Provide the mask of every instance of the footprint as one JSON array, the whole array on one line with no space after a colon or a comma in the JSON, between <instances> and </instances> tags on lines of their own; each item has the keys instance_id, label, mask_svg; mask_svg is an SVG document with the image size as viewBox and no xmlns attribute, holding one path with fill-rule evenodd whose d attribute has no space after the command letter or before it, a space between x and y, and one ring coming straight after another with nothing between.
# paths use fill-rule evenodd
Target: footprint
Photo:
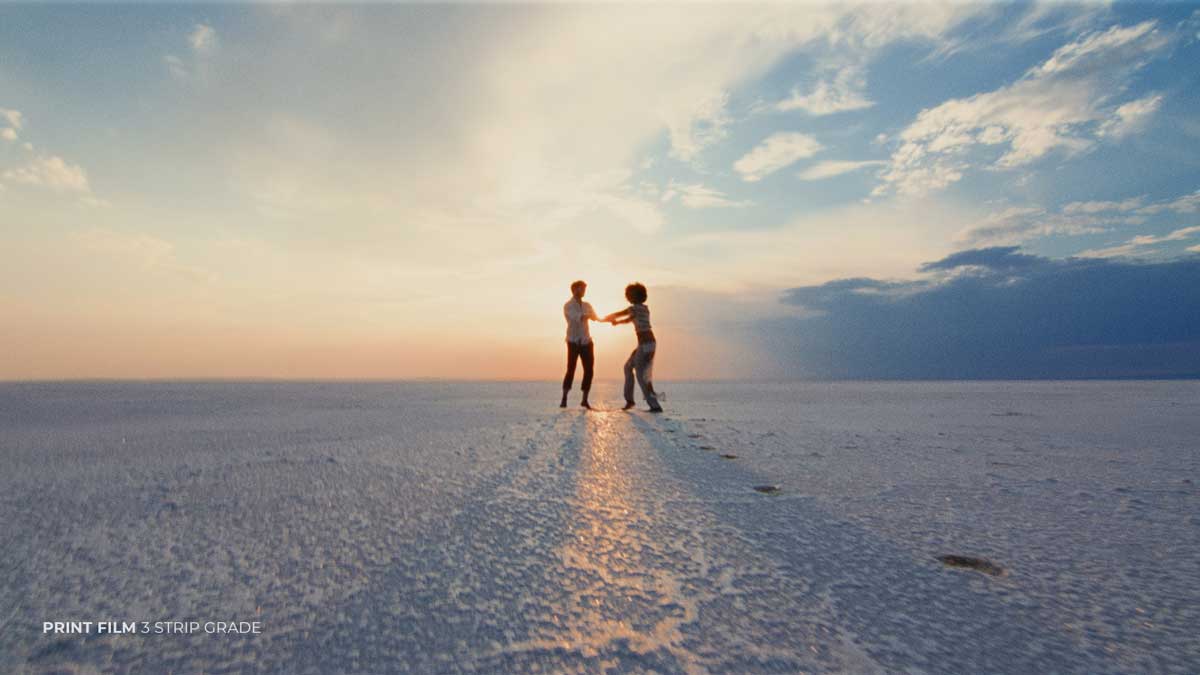
<instances>
[{"instance_id":1,"label":"footprint","mask_svg":"<svg viewBox=\"0 0 1200 675\"><path fill-rule=\"evenodd\" d=\"M1003 568L986 559L967 556L953 555L943 555L938 557L938 560L947 566L976 570L994 576L1002 576L1007 573Z\"/></svg>"}]
</instances>

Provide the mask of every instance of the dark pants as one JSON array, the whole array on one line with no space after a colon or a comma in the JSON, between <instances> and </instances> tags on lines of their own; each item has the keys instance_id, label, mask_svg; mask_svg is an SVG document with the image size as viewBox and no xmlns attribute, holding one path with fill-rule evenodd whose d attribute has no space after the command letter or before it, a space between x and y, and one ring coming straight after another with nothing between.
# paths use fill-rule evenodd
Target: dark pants
<instances>
[{"instance_id":1,"label":"dark pants","mask_svg":"<svg viewBox=\"0 0 1200 675\"><path fill-rule=\"evenodd\" d=\"M594 355L594 345L590 343L585 345L568 342L567 363L567 370L563 382L563 392L571 390L575 372L577 358L583 361L583 377L581 385L582 392L589 392L593 377Z\"/></svg>"}]
</instances>

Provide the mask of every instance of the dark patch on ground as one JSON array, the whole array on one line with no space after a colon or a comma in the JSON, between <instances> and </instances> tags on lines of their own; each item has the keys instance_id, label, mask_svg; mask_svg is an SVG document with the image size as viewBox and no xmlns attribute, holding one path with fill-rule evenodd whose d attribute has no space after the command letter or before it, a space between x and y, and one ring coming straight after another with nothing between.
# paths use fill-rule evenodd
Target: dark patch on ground
<instances>
[{"instance_id":1,"label":"dark patch on ground","mask_svg":"<svg viewBox=\"0 0 1200 675\"><path fill-rule=\"evenodd\" d=\"M1007 573L1002 567L986 559L968 556L952 555L943 555L938 557L939 561L948 566L976 570L994 576L1002 576Z\"/></svg>"}]
</instances>

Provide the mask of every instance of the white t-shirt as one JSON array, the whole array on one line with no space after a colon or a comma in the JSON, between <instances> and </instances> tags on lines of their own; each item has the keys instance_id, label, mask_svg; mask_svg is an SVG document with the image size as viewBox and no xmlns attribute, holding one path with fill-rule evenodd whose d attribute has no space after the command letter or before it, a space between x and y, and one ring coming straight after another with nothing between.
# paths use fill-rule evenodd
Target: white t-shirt
<instances>
[{"instance_id":1,"label":"white t-shirt","mask_svg":"<svg viewBox=\"0 0 1200 675\"><path fill-rule=\"evenodd\" d=\"M591 344L592 340L589 333L588 319L599 319L590 303L578 301L573 297L564 304L563 310L567 325L566 342L583 345Z\"/></svg>"}]
</instances>

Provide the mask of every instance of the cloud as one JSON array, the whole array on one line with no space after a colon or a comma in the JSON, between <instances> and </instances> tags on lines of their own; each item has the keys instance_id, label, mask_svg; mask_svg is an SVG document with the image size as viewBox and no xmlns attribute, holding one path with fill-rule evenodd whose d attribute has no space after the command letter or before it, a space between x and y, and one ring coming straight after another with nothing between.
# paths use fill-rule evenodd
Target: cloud
<instances>
[{"instance_id":1,"label":"cloud","mask_svg":"<svg viewBox=\"0 0 1200 675\"><path fill-rule=\"evenodd\" d=\"M22 129L24 121L22 113L16 110L0 108L0 120L3 120L7 125L9 127L16 130Z\"/></svg>"},{"instance_id":2,"label":"cloud","mask_svg":"<svg viewBox=\"0 0 1200 675\"><path fill-rule=\"evenodd\" d=\"M1056 150L1071 155L1088 150L1099 137L1117 138L1138 128L1160 103L1153 97L1110 107L1110 100L1121 93L1134 73L1170 44L1170 38L1157 29L1154 20L1127 27L1114 26L1106 31L1091 33L1058 49L1047 61L1029 70L1018 81L996 90L961 99L953 99L920 112L914 122L899 134L899 144L874 193L922 194L950 186L981 161L999 170L1024 166Z\"/></svg>"},{"instance_id":3,"label":"cloud","mask_svg":"<svg viewBox=\"0 0 1200 675\"><path fill-rule=\"evenodd\" d=\"M1136 213L1147 214L1155 214L1168 211L1182 214L1195 213L1200 212L1200 189L1190 194L1175 199L1144 206L1138 209Z\"/></svg>"},{"instance_id":4,"label":"cloud","mask_svg":"<svg viewBox=\"0 0 1200 675\"><path fill-rule=\"evenodd\" d=\"M1050 236L1075 236L1103 233L1115 228L1144 224L1153 216L1164 212L1186 214L1200 211L1200 191L1147 205L1145 195L1119 200L1079 201L1067 203L1055 212L1034 206L1012 207L990 214L960 231L954 239L961 244L969 246L1007 245L1022 244L1038 238ZM1116 247L1090 250L1079 255L1099 256L1122 255L1140 247L1130 240Z\"/></svg>"},{"instance_id":5,"label":"cloud","mask_svg":"<svg viewBox=\"0 0 1200 675\"><path fill-rule=\"evenodd\" d=\"M196 24L188 37L188 43L191 47L193 51L199 54L205 54L214 50L217 43L217 35L215 30L212 26L205 24Z\"/></svg>"},{"instance_id":6,"label":"cloud","mask_svg":"<svg viewBox=\"0 0 1200 675\"><path fill-rule=\"evenodd\" d=\"M1041 263L1042 259L1036 256L1020 253L1018 247L994 247L962 251L949 255L941 260L925 263L918 269L923 272L955 270L966 267L982 268L994 271L1016 270L1033 266Z\"/></svg>"},{"instance_id":7,"label":"cloud","mask_svg":"<svg viewBox=\"0 0 1200 675\"><path fill-rule=\"evenodd\" d=\"M81 167L69 163L57 156L43 156L32 159L25 167L5 171L3 175L5 179L17 183L60 191L85 193L91 190L86 172Z\"/></svg>"},{"instance_id":8,"label":"cloud","mask_svg":"<svg viewBox=\"0 0 1200 675\"><path fill-rule=\"evenodd\" d=\"M775 107L780 111L802 110L814 116L821 116L871 107L875 104L865 96L866 78L861 66L854 65L841 68L833 77L819 80L811 92L802 95L798 89L794 89L789 97L777 103Z\"/></svg>"},{"instance_id":9,"label":"cloud","mask_svg":"<svg viewBox=\"0 0 1200 675\"><path fill-rule=\"evenodd\" d=\"M1021 244L1038 238L1053 236L1077 236L1105 232L1108 226L1143 222L1141 218L1132 216L1119 217L1098 215L1089 213L1051 213L1039 207L1011 207L994 213L960 231L954 239L960 244L972 246Z\"/></svg>"},{"instance_id":10,"label":"cloud","mask_svg":"<svg viewBox=\"0 0 1200 675\"><path fill-rule=\"evenodd\" d=\"M843 279L819 285L789 289L782 302L809 310L806 317L759 322L759 337L781 356L777 365L781 375L836 378L1038 378L1195 376L1200 373L1200 256L1155 263L1108 260L1052 259L1022 253L1016 248L1006 247L959 252L923 266L928 276L912 281L889 281L870 278Z\"/></svg>"},{"instance_id":11,"label":"cloud","mask_svg":"<svg viewBox=\"0 0 1200 675\"><path fill-rule=\"evenodd\" d=\"M1068 214L1093 214L1113 211L1124 212L1134 211L1140 208L1144 202L1144 197L1135 197L1120 201L1081 201L1068 203L1062 207L1062 212Z\"/></svg>"},{"instance_id":12,"label":"cloud","mask_svg":"<svg viewBox=\"0 0 1200 675\"><path fill-rule=\"evenodd\" d=\"M1098 214L1118 212L1123 213L1132 213L1140 215L1154 215L1166 212L1185 214L1200 212L1200 190L1175 198L1147 204L1145 196L1138 196L1119 201L1085 201L1068 203L1062 209L1063 213L1072 214Z\"/></svg>"},{"instance_id":13,"label":"cloud","mask_svg":"<svg viewBox=\"0 0 1200 675\"><path fill-rule=\"evenodd\" d=\"M1120 139L1143 129L1152 115L1160 108L1163 99L1162 95L1157 94L1123 104L1117 107L1112 116L1101 124L1097 132L1098 136Z\"/></svg>"},{"instance_id":14,"label":"cloud","mask_svg":"<svg viewBox=\"0 0 1200 675\"><path fill-rule=\"evenodd\" d=\"M665 202L677 198L683 206L694 209L740 207L751 205L749 201L739 201L730 199L727 195L719 191L700 184L686 184L672 181L660 199Z\"/></svg>"},{"instance_id":15,"label":"cloud","mask_svg":"<svg viewBox=\"0 0 1200 675\"><path fill-rule=\"evenodd\" d=\"M1142 255L1151 252L1150 248L1162 243L1185 240L1200 234L1200 226L1193 226L1174 230L1167 234L1159 236L1151 235L1138 235L1119 245L1106 248L1085 250L1077 255L1080 257L1089 258L1105 258Z\"/></svg>"},{"instance_id":16,"label":"cloud","mask_svg":"<svg viewBox=\"0 0 1200 675\"><path fill-rule=\"evenodd\" d=\"M821 116L873 107L875 103L867 95L867 66L882 48L899 41L928 44L936 54L954 49L957 40L948 36L949 31L971 16L990 11L985 7L971 7L964 3L944 3L919 5L913 3L850 5L844 15L834 17L828 30L822 37L820 48L813 50L816 61L814 83L802 90L800 86L793 88L788 97L773 106L775 110L787 112L801 110L813 116Z\"/></svg>"},{"instance_id":17,"label":"cloud","mask_svg":"<svg viewBox=\"0 0 1200 675\"><path fill-rule=\"evenodd\" d=\"M800 179L808 181L821 180L856 171L866 167L886 165L887 161L879 160L853 161L835 160L827 160L818 163L806 169L798 174Z\"/></svg>"},{"instance_id":18,"label":"cloud","mask_svg":"<svg viewBox=\"0 0 1200 675\"><path fill-rule=\"evenodd\" d=\"M806 52L826 60L829 54L853 53L856 65L867 55L899 40L939 42L946 31L983 9L965 4L948 3L922 7L830 4L690 5L683 11L675 4L621 9L570 4L541 6L504 32L496 31L489 41L495 43L482 58L486 68L494 70L498 97L487 99L493 104L507 105L510 96L527 122L521 128L537 123L552 129L569 120L575 124L571 131L583 139L623 132L624 143L610 146L615 149L647 141L646 132L666 135L670 155L687 163L697 162L706 149L726 139L729 126L738 116L729 95L764 75L791 53ZM828 100L860 78L851 68L844 76L830 75ZM529 114L545 97L548 115Z\"/></svg>"},{"instance_id":19,"label":"cloud","mask_svg":"<svg viewBox=\"0 0 1200 675\"><path fill-rule=\"evenodd\" d=\"M168 54L163 57L163 61L171 75L177 79L186 79L190 77L190 70L183 60L172 54Z\"/></svg>"},{"instance_id":20,"label":"cloud","mask_svg":"<svg viewBox=\"0 0 1200 675\"><path fill-rule=\"evenodd\" d=\"M218 38L215 29L207 24L199 23L194 25L191 31L186 37L186 41L190 54L186 57L181 57L175 54L170 53L163 55L163 62L171 76L178 80L185 81L198 80L203 82L208 78L211 65L211 58L216 52L218 45Z\"/></svg>"},{"instance_id":21,"label":"cloud","mask_svg":"<svg viewBox=\"0 0 1200 675\"><path fill-rule=\"evenodd\" d=\"M0 139L11 142L15 142L18 138L18 131L22 129L24 122L22 112L15 110L0 108Z\"/></svg>"},{"instance_id":22,"label":"cloud","mask_svg":"<svg viewBox=\"0 0 1200 675\"><path fill-rule=\"evenodd\" d=\"M759 145L734 163L734 168L746 182L758 181L767 175L784 168L803 158L811 157L822 149L821 144L812 136L797 132L778 132L770 136Z\"/></svg>"},{"instance_id":23,"label":"cloud","mask_svg":"<svg viewBox=\"0 0 1200 675\"><path fill-rule=\"evenodd\" d=\"M1043 64L1032 71L1033 76L1045 76L1070 72L1088 71L1095 72L1119 65L1130 57L1143 61L1138 65L1144 65L1146 53L1159 49L1167 44L1166 38L1156 33L1157 22L1150 20L1129 27L1113 26L1106 31L1091 33L1061 47Z\"/></svg>"},{"instance_id":24,"label":"cloud","mask_svg":"<svg viewBox=\"0 0 1200 675\"><path fill-rule=\"evenodd\" d=\"M664 122L667 129L671 147L670 154L677 159L688 162L694 161L704 149L718 142L726 137L728 128L732 121L726 110L728 95L724 92L716 92L702 97L690 106L679 108L673 111L663 111Z\"/></svg>"},{"instance_id":25,"label":"cloud","mask_svg":"<svg viewBox=\"0 0 1200 675\"><path fill-rule=\"evenodd\" d=\"M1084 30L1092 28L1097 21L1110 14L1110 7L1104 3L1081 3L1037 2L1028 4L1026 13L1017 21L1005 30L1003 38L1006 42L1023 43L1052 34L1078 34Z\"/></svg>"}]
</instances>

